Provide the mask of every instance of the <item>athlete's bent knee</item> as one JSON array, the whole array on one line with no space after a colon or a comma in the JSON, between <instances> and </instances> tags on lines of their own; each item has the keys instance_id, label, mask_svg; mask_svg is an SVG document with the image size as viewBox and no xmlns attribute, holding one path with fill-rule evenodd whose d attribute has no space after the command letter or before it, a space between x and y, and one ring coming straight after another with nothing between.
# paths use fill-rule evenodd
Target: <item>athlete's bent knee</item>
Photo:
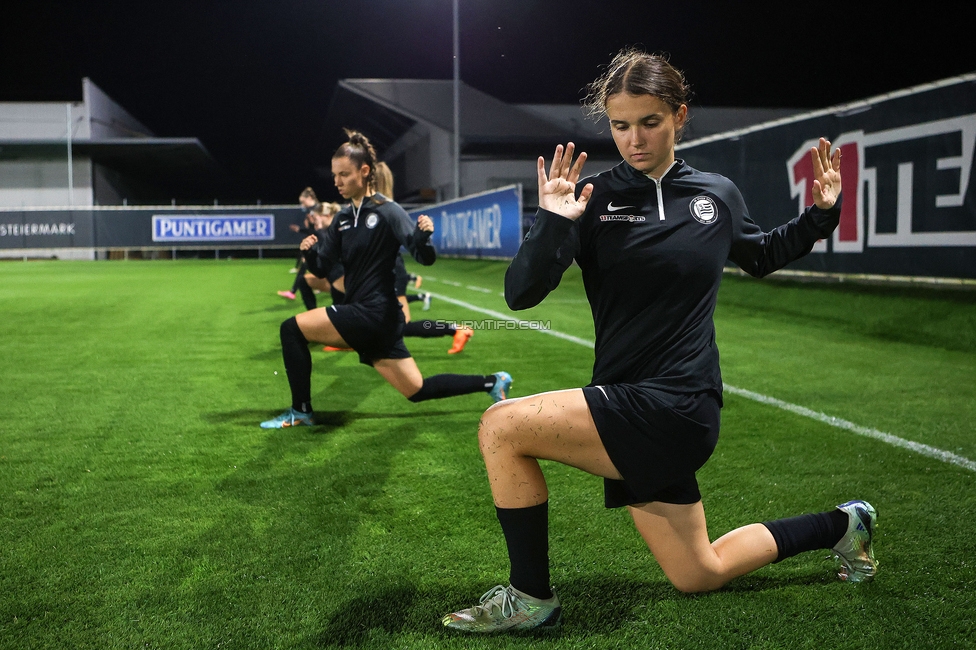
<instances>
[{"instance_id":1,"label":"athlete's bent knee","mask_svg":"<svg viewBox=\"0 0 976 650\"><path fill-rule=\"evenodd\" d=\"M293 316L282 322L279 331L280 337L282 341L293 339L301 341L308 342L297 322L297 318Z\"/></svg>"},{"instance_id":2,"label":"athlete's bent knee","mask_svg":"<svg viewBox=\"0 0 976 650\"><path fill-rule=\"evenodd\" d=\"M719 576L708 574L695 574L697 575L667 576L673 585L678 591L689 594L709 592L718 589L724 585L726 581Z\"/></svg>"},{"instance_id":3,"label":"athlete's bent knee","mask_svg":"<svg viewBox=\"0 0 976 650\"><path fill-rule=\"evenodd\" d=\"M484 412L479 423L478 436L480 447L484 455L486 449L497 447L500 443L517 431L513 423L514 407L517 401L511 399L495 403Z\"/></svg>"}]
</instances>

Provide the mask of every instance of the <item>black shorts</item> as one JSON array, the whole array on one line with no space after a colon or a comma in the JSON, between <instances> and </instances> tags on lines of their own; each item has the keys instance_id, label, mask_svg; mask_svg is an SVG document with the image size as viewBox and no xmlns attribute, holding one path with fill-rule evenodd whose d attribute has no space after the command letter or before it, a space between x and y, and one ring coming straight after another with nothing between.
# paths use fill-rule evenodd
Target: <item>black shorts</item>
<instances>
[{"instance_id":1,"label":"black shorts","mask_svg":"<svg viewBox=\"0 0 976 650\"><path fill-rule=\"evenodd\" d=\"M358 354L361 363L372 366L375 361L382 359L402 359L412 357L403 341L402 335L404 324L404 317L398 301L394 302L395 308L371 308L360 303L331 305L327 309L327 314L341 336Z\"/></svg>"},{"instance_id":2,"label":"black shorts","mask_svg":"<svg viewBox=\"0 0 976 650\"><path fill-rule=\"evenodd\" d=\"M691 504L702 500L695 474L711 455L718 440L720 421L721 396L713 390L692 394L678 394L639 384L619 384L583 388L583 392L598 431L608 455L622 476L623 480L605 479L605 507L613 508L655 501L677 504Z\"/></svg>"}]
</instances>

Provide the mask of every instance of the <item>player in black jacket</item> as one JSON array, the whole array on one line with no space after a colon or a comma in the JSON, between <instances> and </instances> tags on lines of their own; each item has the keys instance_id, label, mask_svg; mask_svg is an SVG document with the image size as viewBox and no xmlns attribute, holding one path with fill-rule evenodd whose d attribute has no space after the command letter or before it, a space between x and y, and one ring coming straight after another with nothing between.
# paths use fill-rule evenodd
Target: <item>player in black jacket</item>
<instances>
[{"instance_id":1,"label":"player in black jacket","mask_svg":"<svg viewBox=\"0 0 976 650\"><path fill-rule=\"evenodd\" d=\"M423 265L433 264L437 255L429 237L435 228L430 218L423 214L415 224L398 204L372 192L370 181L377 161L372 146L362 134L347 130L349 141L339 148L332 159L332 172L338 192L350 203L337 214L322 238L312 234L300 243L309 269L317 277L327 277L332 282L344 276L344 303L304 312L283 322L280 331L284 363L292 395L292 406L279 416L260 424L266 429L314 424L310 393L311 359L307 342L314 341L333 347L351 347L357 352L362 363L373 366L393 387L413 402L485 391L496 401L505 399L513 379L505 372L483 375L440 374L424 379L402 340L404 317L395 292L394 262L402 245Z\"/></svg>"},{"instance_id":2,"label":"player in black jacket","mask_svg":"<svg viewBox=\"0 0 976 650\"><path fill-rule=\"evenodd\" d=\"M817 240L828 236L838 224L840 208L840 154L823 138L811 151L816 177L813 189L815 204L791 221L765 234L750 218L737 188L727 178L698 171L675 159L674 146L687 117L687 88L682 74L661 57L625 49L591 87L590 106L608 116L612 135L624 162L608 171L579 182L586 153L572 163L574 144L557 147L548 175L542 158L538 159L539 214L505 276L505 296L513 310L533 307L558 285L562 274L575 258L581 269L594 320L596 337L593 379L587 387L524 397L490 407L480 422L479 441L511 563L510 585L494 587L473 607L443 617L444 626L470 632L491 632L549 627L560 623L561 606L548 581L548 489L537 459L555 460L605 478L606 507L628 507L636 526L667 577L682 592L714 591L735 577L809 549L832 548L842 561L841 578L851 581L871 580L876 569L870 542L876 511L864 501L850 501L831 511L743 526L710 543L695 472L705 463L717 443L722 390L712 313L727 258L759 278L808 253Z\"/></svg>"}]
</instances>

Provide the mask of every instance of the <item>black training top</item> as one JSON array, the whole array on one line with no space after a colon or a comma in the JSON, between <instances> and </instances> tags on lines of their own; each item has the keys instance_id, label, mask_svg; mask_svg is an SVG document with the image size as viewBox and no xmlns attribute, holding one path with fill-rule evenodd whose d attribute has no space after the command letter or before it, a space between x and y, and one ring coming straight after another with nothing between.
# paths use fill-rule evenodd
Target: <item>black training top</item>
<instances>
[{"instance_id":1,"label":"black training top","mask_svg":"<svg viewBox=\"0 0 976 650\"><path fill-rule=\"evenodd\" d=\"M340 261L328 265L328 269L327 273L318 277L326 277L331 278L329 283L334 283L334 281L344 275L344 269ZM324 228L315 230L310 234L314 234L320 242L326 237L329 227L327 226ZM307 251L302 251L303 255L306 260L306 269L312 272L308 267L307 260L309 256L318 256L312 248Z\"/></svg>"},{"instance_id":2,"label":"black training top","mask_svg":"<svg viewBox=\"0 0 976 650\"><path fill-rule=\"evenodd\" d=\"M580 267L595 326L595 361L591 386L618 383L641 383L673 392L688 393L710 389L723 391L712 316L725 261L730 259L754 277L761 277L808 253L817 240L829 236L839 221L840 201L829 211L810 206L800 216L766 234L751 220L737 186L721 175L699 172L678 159L657 182L624 162L607 171L576 183L578 192L588 183L595 185L586 210L577 222L541 209L505 275L505 296L510 308L517 310L535 306L559 284L562 274L575 258Z\"/></svg>"},{"instance_id":3,"label":"black training top","mask_svg":"<svg viewBox=\"0 0 976 650\"><path fill-rule=\"evenodd\" d=\"M433 265L437 254L430 240L430 233L420 230L406 212L396 203L378 194L364 198L358 211L350 203L337 213L325 234L306 254L309 270L315 275L333 281L345 273L345 304L360 303L380 297L396 301L394 286L394 268L401 245L407 248L416 260L424 265Z\"/></svg>"}]
</instances>

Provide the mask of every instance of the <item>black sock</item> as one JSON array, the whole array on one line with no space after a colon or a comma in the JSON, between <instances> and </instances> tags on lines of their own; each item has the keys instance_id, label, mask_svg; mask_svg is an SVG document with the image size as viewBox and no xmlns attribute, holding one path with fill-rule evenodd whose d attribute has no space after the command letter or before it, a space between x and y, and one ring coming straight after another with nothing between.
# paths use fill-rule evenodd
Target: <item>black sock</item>
<instances>
[{"instance_id":1,"label":"black sock","mask_svg":"<svg viewBox=\"0 0 976 650\"><path fill-rule=\"evenodd\" d=\"M778 548L777 562L809 550L833 548L848 531L849 517L847 513L838 509L826 512L809 514L762 523L773 536Z\"/></svg>"},{"instance_id":2,"label":"black sock","mask_svg":"<svg viewBox=\"0 0 976 650\"><path fill-rule=\"evenodd\" d=\"M283 359L292 395L292 408L305 413L311 413L312 409L310 397L310 379L312 367L311 355L308 348L308 342L298 326L296 318L292 317L283 322L280 328L280 335Z\"/></svg>"},{"instance_id":3,"label":"black sock","mask_svg":"<svg viewBox=\"0 0 976 650\"><path fill-rule=\"evenodd\" d=\"M408 336L426 338L453 336L456 331L456 326L452 323L440 321L426 320L416 320L405 324L403 332L403 336Z\"/></svg>"},{"instance_id":4,"label":"black sock","mask_svg":"<svg viewBox=\"0 0 976 650\"><path fill-rule=\"evenodd\" d=\"M511 567L510 582L513 587L531 596L542 599L552 598L550 582L548 547L548 501L541 504L524 508L501 508L496 506L496 513L506 540Z\"/></svg>"},{"instance_id":5,"label":"black sock","mask_svg":"<svg viewBox=\"0 0 976 650\"><path fill-rule=\"evenodd\" d=\"M416 294L407 294L406 297L408 303L421 301L424 299L422 295Z\"/></svg>"},{"instance_id":6,"label":"black sock","mask_svg":"<svg viewBox=\"0 0 976 650\"><path fill-rule=\"evenodd\" d=\"M494 386L496 379L494 375L485 376L475 375L440 374L424 379L421 389L408 399L413 402L419 402L431 399L437 399L479 392L485 392L491 390Z\"/></svg>"},{"instance_id":7,"label":"black sock","mask_svg":"<svg viewBox=\"0 0 976 650\"><path fill-rule=\"evenodd\" d=\"M304 281L304 274L307 268L305 263L304 258L300 258L300 263L296 263L297 273L291 289L291 293L297 293L300 289L300 283Z\"/></svg>"},{"instance_id":8,"label":"black sock","mask_svg":"<svg viewBox=\"0 0 976 650\"><path fill-rule=\"evenodd\" d=\"M311 310L317 308L317 300L313 290L305 278L303 273L300 273L296 282L306 310Z\"/></svg>"}]
</instances>

